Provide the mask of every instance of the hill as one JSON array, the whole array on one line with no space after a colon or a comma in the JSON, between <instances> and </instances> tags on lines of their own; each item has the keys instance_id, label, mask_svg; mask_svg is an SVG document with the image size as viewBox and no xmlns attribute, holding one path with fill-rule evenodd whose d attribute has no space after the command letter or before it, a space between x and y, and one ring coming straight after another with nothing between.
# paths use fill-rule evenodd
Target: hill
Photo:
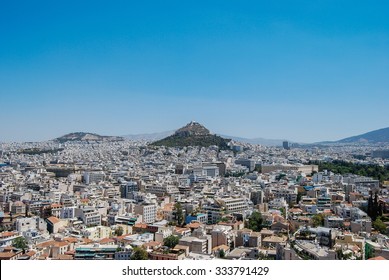
<instances>
[{"instance_id":1,"label":"hill","mask_svg":"<svg viewBox=\"0 0 389 280\"><path fill-rule=\"evenodd\" d=\"M389 126L388 128L384 128L382 129L376 130L363 134L346 138L341 140L337 141L337 143L382 143L384 142L389 143Z\"/></svg>"},{"instance_id":2,"label":"hill","mask_svg":"<svg viewBox=\"0 0 389 280\"><path fill-rule=\"evenodd\" d=\"M102 136L94 133L78 132L73 132L75 133L70 133L55 139L54 140L54 141L62 143L66 142L81 141L122 141L123 139L122 137L110 136Z\"/></svg>"},{"instance_id":3,"label":"hill","mask_svg":"<svg viewBox=\"0 0 389 280\"><path fill-rule=\"evenodd\" d=\"M168 131L156 133L135 134L131 134L125 135L123 137L130 140L135 140L154 141L160 140L162 139L172 135L176 132L174 130L172 131Z\"/></svg>"},{"instance_id":4,"label":"hill","mask_svg":"<svg viewBox=\"0 0 389 280\"><path fill-rule=\"evenodd\" d=\"M247 138L232 136L222 135L218 135L224 138L231 139L238 142L252 144L256 145L269 146L282 146L284 140L279 139L275 139L255 138Z\"/></svg>"},{"instance_id":5,"label":"hill","mask_svg":"<svg viewBox=\"0 0 389 280\"><path fill-rule=\"evenodd\" d=\"M179 129L172 135L158 141L152 143L151 145L159 146L176 147L197 146L204 147L208 147L214 145L218 146L221 149L228 149L228 143L231 139L225 139L219 136L211 134L209 130L200 124L193 121L185 126Z\"/></svg>"},{"instance_id":6,"label":"hill","mask_svg":"<svg viewBox=\"0 0 389 280\"><path fill-rule=\"evenodd\" d=\"M225 135L221 134L216 134L219 136L226 139L231 139L238 142L244 143L255 144L259 144L265 146L282 146L282 142L285 140L277 139L254 138L247 138L232 136ZM176 132L173 130L170 131L166 131L157 133L134 134L130 134L122 136L123 137L130 140L136 140L153 141L157 141L172 135Z\"/></svg>"}]
</instances>

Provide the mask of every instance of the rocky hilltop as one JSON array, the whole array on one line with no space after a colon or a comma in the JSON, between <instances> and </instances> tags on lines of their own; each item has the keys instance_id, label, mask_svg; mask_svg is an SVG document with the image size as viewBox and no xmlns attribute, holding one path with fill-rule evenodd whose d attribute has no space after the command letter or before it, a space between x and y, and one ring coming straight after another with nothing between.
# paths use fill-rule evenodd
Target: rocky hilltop
<instances>
[{"instance_id":1,"label":"rocky hilltop","mask_svg":"<svg viewBox=\"0 0 389 280\"><path fill-rule=\"evenodd\" d=\"M194 121L192 121L183 127L179 129L172 135L158 141L152 143L151 145L157 146L178 147L194 146L207 147L215 145L222 149L228 149L228 143L231 139L225 139L219 136L210 133L210 131L202 125Z\"/></svg>"},{"instance_id":2,"label":"rocky hilltop","mask_svg":"<svg viewBox=\"0 0 389 280\"><path fill-rule=\"evenodd\" d=\"M123 139L122 137L110 136L102 136L94 133L78 132L73 132L75 133L70 133L55 139L54 140L54 141L62 143L66 142L81 141L122 141Z\"/></svg>"}]
</instances>

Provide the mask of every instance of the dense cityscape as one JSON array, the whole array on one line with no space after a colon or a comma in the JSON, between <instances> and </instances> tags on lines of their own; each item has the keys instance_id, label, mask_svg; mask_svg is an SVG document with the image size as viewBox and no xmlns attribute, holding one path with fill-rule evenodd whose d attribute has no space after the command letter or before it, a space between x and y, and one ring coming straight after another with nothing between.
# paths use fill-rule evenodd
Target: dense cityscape
<instances>
[{"instance_id":1,"label":"dense cityscape","mask_svg":"<svg viewBox=\"0 0 389 280\"><path fill-rule=\"evenodd\" d=\"M284 142L282 146L267 146L243 143L213 135L197 122L191 122L166 139L155 142L105 137L63 138L44 142L2 143L0 149L0 260L76 260L95 259L118 260L186 260L238 259L301 260L342 260L389 259L389 160L387 144L357 143L309 145L305 146Z\"/></svg>"}]
</instances>

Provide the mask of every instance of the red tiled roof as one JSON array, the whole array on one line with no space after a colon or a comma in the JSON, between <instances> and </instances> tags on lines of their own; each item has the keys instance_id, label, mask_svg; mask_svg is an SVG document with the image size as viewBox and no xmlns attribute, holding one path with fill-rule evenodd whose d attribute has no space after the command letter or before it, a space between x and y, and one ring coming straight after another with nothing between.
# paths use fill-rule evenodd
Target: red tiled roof
<instances>
[{"instance_id":1,"label":"red tiled roof","mask_svg":"<svg viewBox=\"0 0 389 280\"><path fill-rule=\"evenodd\" d=\"M133 226L135 228L141 228L146 229L148 225L145 223L138 223Z\"/></svg>"},{"instance_id":2,"label":"red tiled roof","mask_svg":"<svg viewBox=\"0 0 389 280\"><path fill-rule=\"evenodd\" d=\"M12 252L0 252L0 259L7 260L5 259L10 259L16 255L17 255L16 253Z\"/></svg>"},{"instance_id":3,"label":"red tiled roof","mask_svg":"<svg viewBox=\"0 0 389 280\"><path fill-rule=\"evenodd\" d=\"M64 242L55 242L54 246L57 247L63 247L68 246L68 242L62 241Z\"/></svg>"},{"instance_id":4,"label":"red tiled roof","mask_svg":"<svg viewBox=\"0 0 389 280\"><path fill-rule=\"evenodd\" d=\"M60 208L63 206L60 204L53 203L52 205L51 203L51 207L54 208Z\"/></svg>"},{"instance_id":5,"label":"red tiled roof","mask_svg":"<svg viewBox=\"0 0 389 280\"><path fill-rule=\"evenodd\" d=\"M35 255L37 253L35 251L31 250L32 251L28 251L25 255L30 256L31 257Z\"/></svg>"},{"instance_id":6,"label":"red tiled roof","mask_svg":"<svg viewBox=\"0 0 389 280\"><path fill-rule=\"evenodd\" d=\"M84 244L87 244L94 243L94 241L90 239L86 238L83 238L82 240Z\"/></svg>"},{"instance_id":7,"label":"red tiled roof","mask_svg":"<svg viewBox=\"0 0 389 280\"><path fill-rule=\"evenodd\" d=\"M37 248L44 248L48 247L53 246L55 245L56 241L52 240L48 241L47 241L36 245Z\"/></svg>"},{"instance_id":8,"label":"red tiled roof","mask_svg":"<svg viewBox=\"0 0 389 280\"><path fill-rule=\"evenodd\" d=\"M71 243L77 243L78 241L78 239L74 237L67 237L63 239L65 241Z\"/></svg>"},{"instance_id":9,"label":"red tiled roof","mask_svg":"<svg viewBox=\"0 0 389 280\"><path fill-rule=\"evenodd\" d=\"M201 223L197 222L192 222L186 225L187 228L196 229L200 227L201 225Z\"/></svg>"},{"instance_id":10,"label":"red tiled roof","mask_svg":"<svg viewBox=\"0 0 389 280\"><path fill-rule=\"evenodd\" d=\"M128 234L124 235L115 237L118 241L122 240L126 237L131 235L132 234Z\"/></svg>"},{"instance_id":11,"label":"red tiled roof","mask_svg":"<svg viewBox=\"0 0 389 280\"><path fill-rule=\"evenodd\" d=\"M52 216L46 219L49 221L50 221L50 223L54 224L60 222L60 220L56 217Z\"/></svg>"},{"instance_id":12,"label":"red tiled roof","mask_svg":"<svg viewBox=\"0 0 389 280\"><path fill-rule=\"evenodd\" d=\"M184 232L190 230L187 228L175 227L175 231L178 232Z\"/></svg>"},{"instance_id":13,"label":"red tiled roof","mask_svg":"<svg viewBox=\"0 0 389 280\"><path fill-rule=\"evenodd\" d=\"M115 240L113 239L108 238L104 238L100 240L99 243L101 244L105 244L115 242Z\"/></svg>"},{"instance_id":14,"label":"red tiled roof","mask_svg":"<svg viewBox=\"0 0 389 280\"><path fill-rule=\"evenodd\" d=\"M0 237L4 238L9 237L16 235L18 234L15 232L2 232L4 233L0 233Z\"/></svg>"},{"instance_id":15,"label":"red tiled roof","mask_svg":"<svg viewBox=\"0 0 389 280\"><path fill-rule=\"evenodd\" d=\"M149 241L151 242L144 243L143 246L146 247L156 247L161 245L161 242L153 241Z\"/></svg>"},{"instance_id":16,"label":"red tiled roof","mask_svg":"<svg viewBox=\"0 0 389 280\"><path fill-rule=\"evenodd\" d=\"M289 212L294 213L302 212L301 213L303 212L302 209L298 208L293 208L289 209Z\"/></svg>"},{"instance_id":17,"label":"red tiled roof","mask_svg":"<svg viewBox=\"0 0 389 280\"><path fill-rule=\"evenodd\" d=\"M370 258L367 260L387 260L387 259L381 256L377 256L377 257Z\"/></svg>"}]
</instances>

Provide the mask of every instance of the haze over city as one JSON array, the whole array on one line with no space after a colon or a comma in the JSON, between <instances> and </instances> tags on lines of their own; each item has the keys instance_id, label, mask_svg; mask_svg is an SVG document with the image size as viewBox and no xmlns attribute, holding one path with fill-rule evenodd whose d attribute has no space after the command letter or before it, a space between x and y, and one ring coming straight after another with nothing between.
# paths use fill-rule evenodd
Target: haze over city
<instances>
[{"instance_id":1,"label":"haze over city","mask_svg":"<svg viewBox=\"0 0 389 280\"><path fill-rule=\"evenodd\" d=\"M257 1L245 1L236 7L236 1L193 2L181 1L129 3L125 1L92 1L57 3L42 1L38 8L35 2L24 1L12 2L8 1L0 4L0 113L3 120L0 129L0 141L45 141L76 131L94 132L104 135L121 135L175 130L192 119L205 125L214 133L252 138L257 137L305 142L335 140L389 126L389 118L385 113L389 102L387 73L389 68L389 20L387 16L388 4L382 0L365 3L350 1L327 1L314 4L310 1L297 1L291 6L285 1L264 4Z\"/></svg>"}]
</instances>

